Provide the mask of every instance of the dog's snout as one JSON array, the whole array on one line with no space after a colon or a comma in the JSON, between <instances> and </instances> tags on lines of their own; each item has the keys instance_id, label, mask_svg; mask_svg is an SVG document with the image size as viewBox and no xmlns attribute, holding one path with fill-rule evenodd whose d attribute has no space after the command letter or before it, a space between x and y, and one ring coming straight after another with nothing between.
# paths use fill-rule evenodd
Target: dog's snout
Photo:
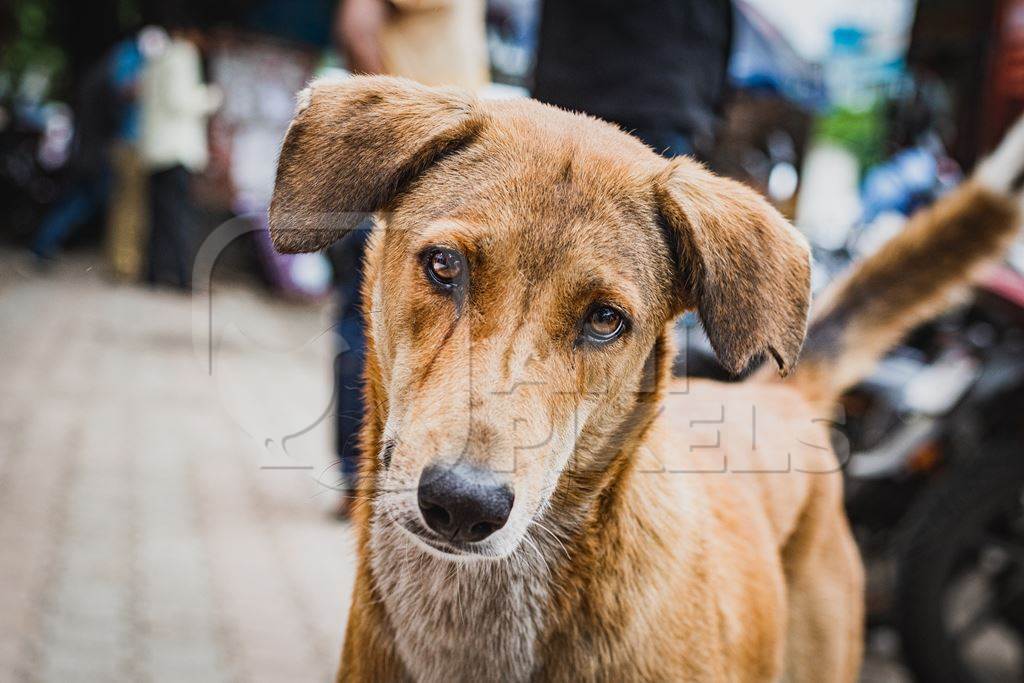
<instances>
[{"instance_id":1,"label":"dog's snout","mask_svg":"<svg viewBox=\"0 0 1024 683\"><path fill-rule=\"evenodd\" d=\"M450 540L469 542L481 541L503 527L509 516L514 500L514 493L508 485L497 481L494 472L464 464L450 465L432 465L423 470L418 487L418 503L424 519L430 529Z\"/></svg>"}]
</instances>

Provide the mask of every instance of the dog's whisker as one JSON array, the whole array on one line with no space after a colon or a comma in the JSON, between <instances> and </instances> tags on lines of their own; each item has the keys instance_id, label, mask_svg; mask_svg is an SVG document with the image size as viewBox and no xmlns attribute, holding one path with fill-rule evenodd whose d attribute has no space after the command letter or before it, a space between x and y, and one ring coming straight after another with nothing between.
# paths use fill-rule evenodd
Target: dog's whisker
<instances>
[{"instance_id":1,"label":"dog's whisker","mask_svg":"<svg viewBox=\"0 0 1024 683\"><path fill-rule=\"evenodd\" d=\"M560 538L537 518L531 520L530 526L533 526L545 532L559 545L567 560L571 560L570 553Z\"/></svg>"}]
</instances>

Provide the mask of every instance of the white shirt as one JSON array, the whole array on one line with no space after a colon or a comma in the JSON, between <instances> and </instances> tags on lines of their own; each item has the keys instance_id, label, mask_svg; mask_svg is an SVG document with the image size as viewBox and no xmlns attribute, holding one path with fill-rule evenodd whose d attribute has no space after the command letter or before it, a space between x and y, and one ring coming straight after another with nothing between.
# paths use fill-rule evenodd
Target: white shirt
<instances>
[{"instance_id":1,"label":"white shirt","mask_svg":"<svg viewBox=\"0 0 1024 683\"><path fill-rule=\"evenodd\" d=\"M165 170L179 164L195 172L202 171L208 163L207 119L222 101L219 89L203 85L200 58L197 48L186 40L174 39L162 53L151 60L144 69L141 79L141 135L139 147L143 161L151 171Z\"/></svg>"}]
</instances>

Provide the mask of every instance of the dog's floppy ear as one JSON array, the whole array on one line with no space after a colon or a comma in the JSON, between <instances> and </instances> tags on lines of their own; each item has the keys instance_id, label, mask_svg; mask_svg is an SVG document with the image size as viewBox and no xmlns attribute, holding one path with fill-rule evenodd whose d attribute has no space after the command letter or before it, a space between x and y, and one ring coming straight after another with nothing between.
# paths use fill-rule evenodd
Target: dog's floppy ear
<instances>
[{"instance_id":1,"label":"dog's floppy ear","mask_svg":"<svg viewBox=\"0 0 1024 683\"><path fill-rule=\"evenodd\" d=\"M719 360L731 372L740 373L752 360L766 353L773 357L784 375L796 361L805 336L810 295L809 249L804 238L760 195L740 183L714 175L690 159L680 158L671 161L656 182L656 198L673 247L678 250L681 272L679 294L684 307L696 307Z\"/></svg>"},{"instance_id":2,"label":"dog's floppy ear","mask_svg":"<svg viewBox=\"0 0 1024 683\"><path fill-rule=\"evenodd\" d=\"M330 245L360 223L367 213L383 210L404 186L443 154L468 140L479 130L483 120L472 96L459 90L429 88L404 79L384 77L357 77L341 80L315 82L299 95L298 109L281 148L270 214L270 230L275 248L284 253L314 251Z\"/></svg>"}]
</instances>

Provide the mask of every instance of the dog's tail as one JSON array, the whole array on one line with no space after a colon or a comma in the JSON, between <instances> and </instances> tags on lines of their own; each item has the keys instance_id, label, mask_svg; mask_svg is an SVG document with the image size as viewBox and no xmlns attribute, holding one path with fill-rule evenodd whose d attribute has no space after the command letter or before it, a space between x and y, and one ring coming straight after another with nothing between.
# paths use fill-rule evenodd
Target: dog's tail
<instances>
[{"instance_id":1,"label":"dog's tail","mask_svg":"<svg viewBox=\"0 0 1024 683\"><path fill-rule=\"evenodd\" d=\"M913 327L943 311L957 295L965 293L979 267L1003 254L1016 233L1021 216L1020 184L1024 173L1024 117L1015 124L992 155L982 162L969 180L928 209L916 213L900 233L831 286L816 305L800 363L790 379L813 403L829 405L844 391L868 374L882 355L901 340Z\"/></svg>"}]
</instances>

